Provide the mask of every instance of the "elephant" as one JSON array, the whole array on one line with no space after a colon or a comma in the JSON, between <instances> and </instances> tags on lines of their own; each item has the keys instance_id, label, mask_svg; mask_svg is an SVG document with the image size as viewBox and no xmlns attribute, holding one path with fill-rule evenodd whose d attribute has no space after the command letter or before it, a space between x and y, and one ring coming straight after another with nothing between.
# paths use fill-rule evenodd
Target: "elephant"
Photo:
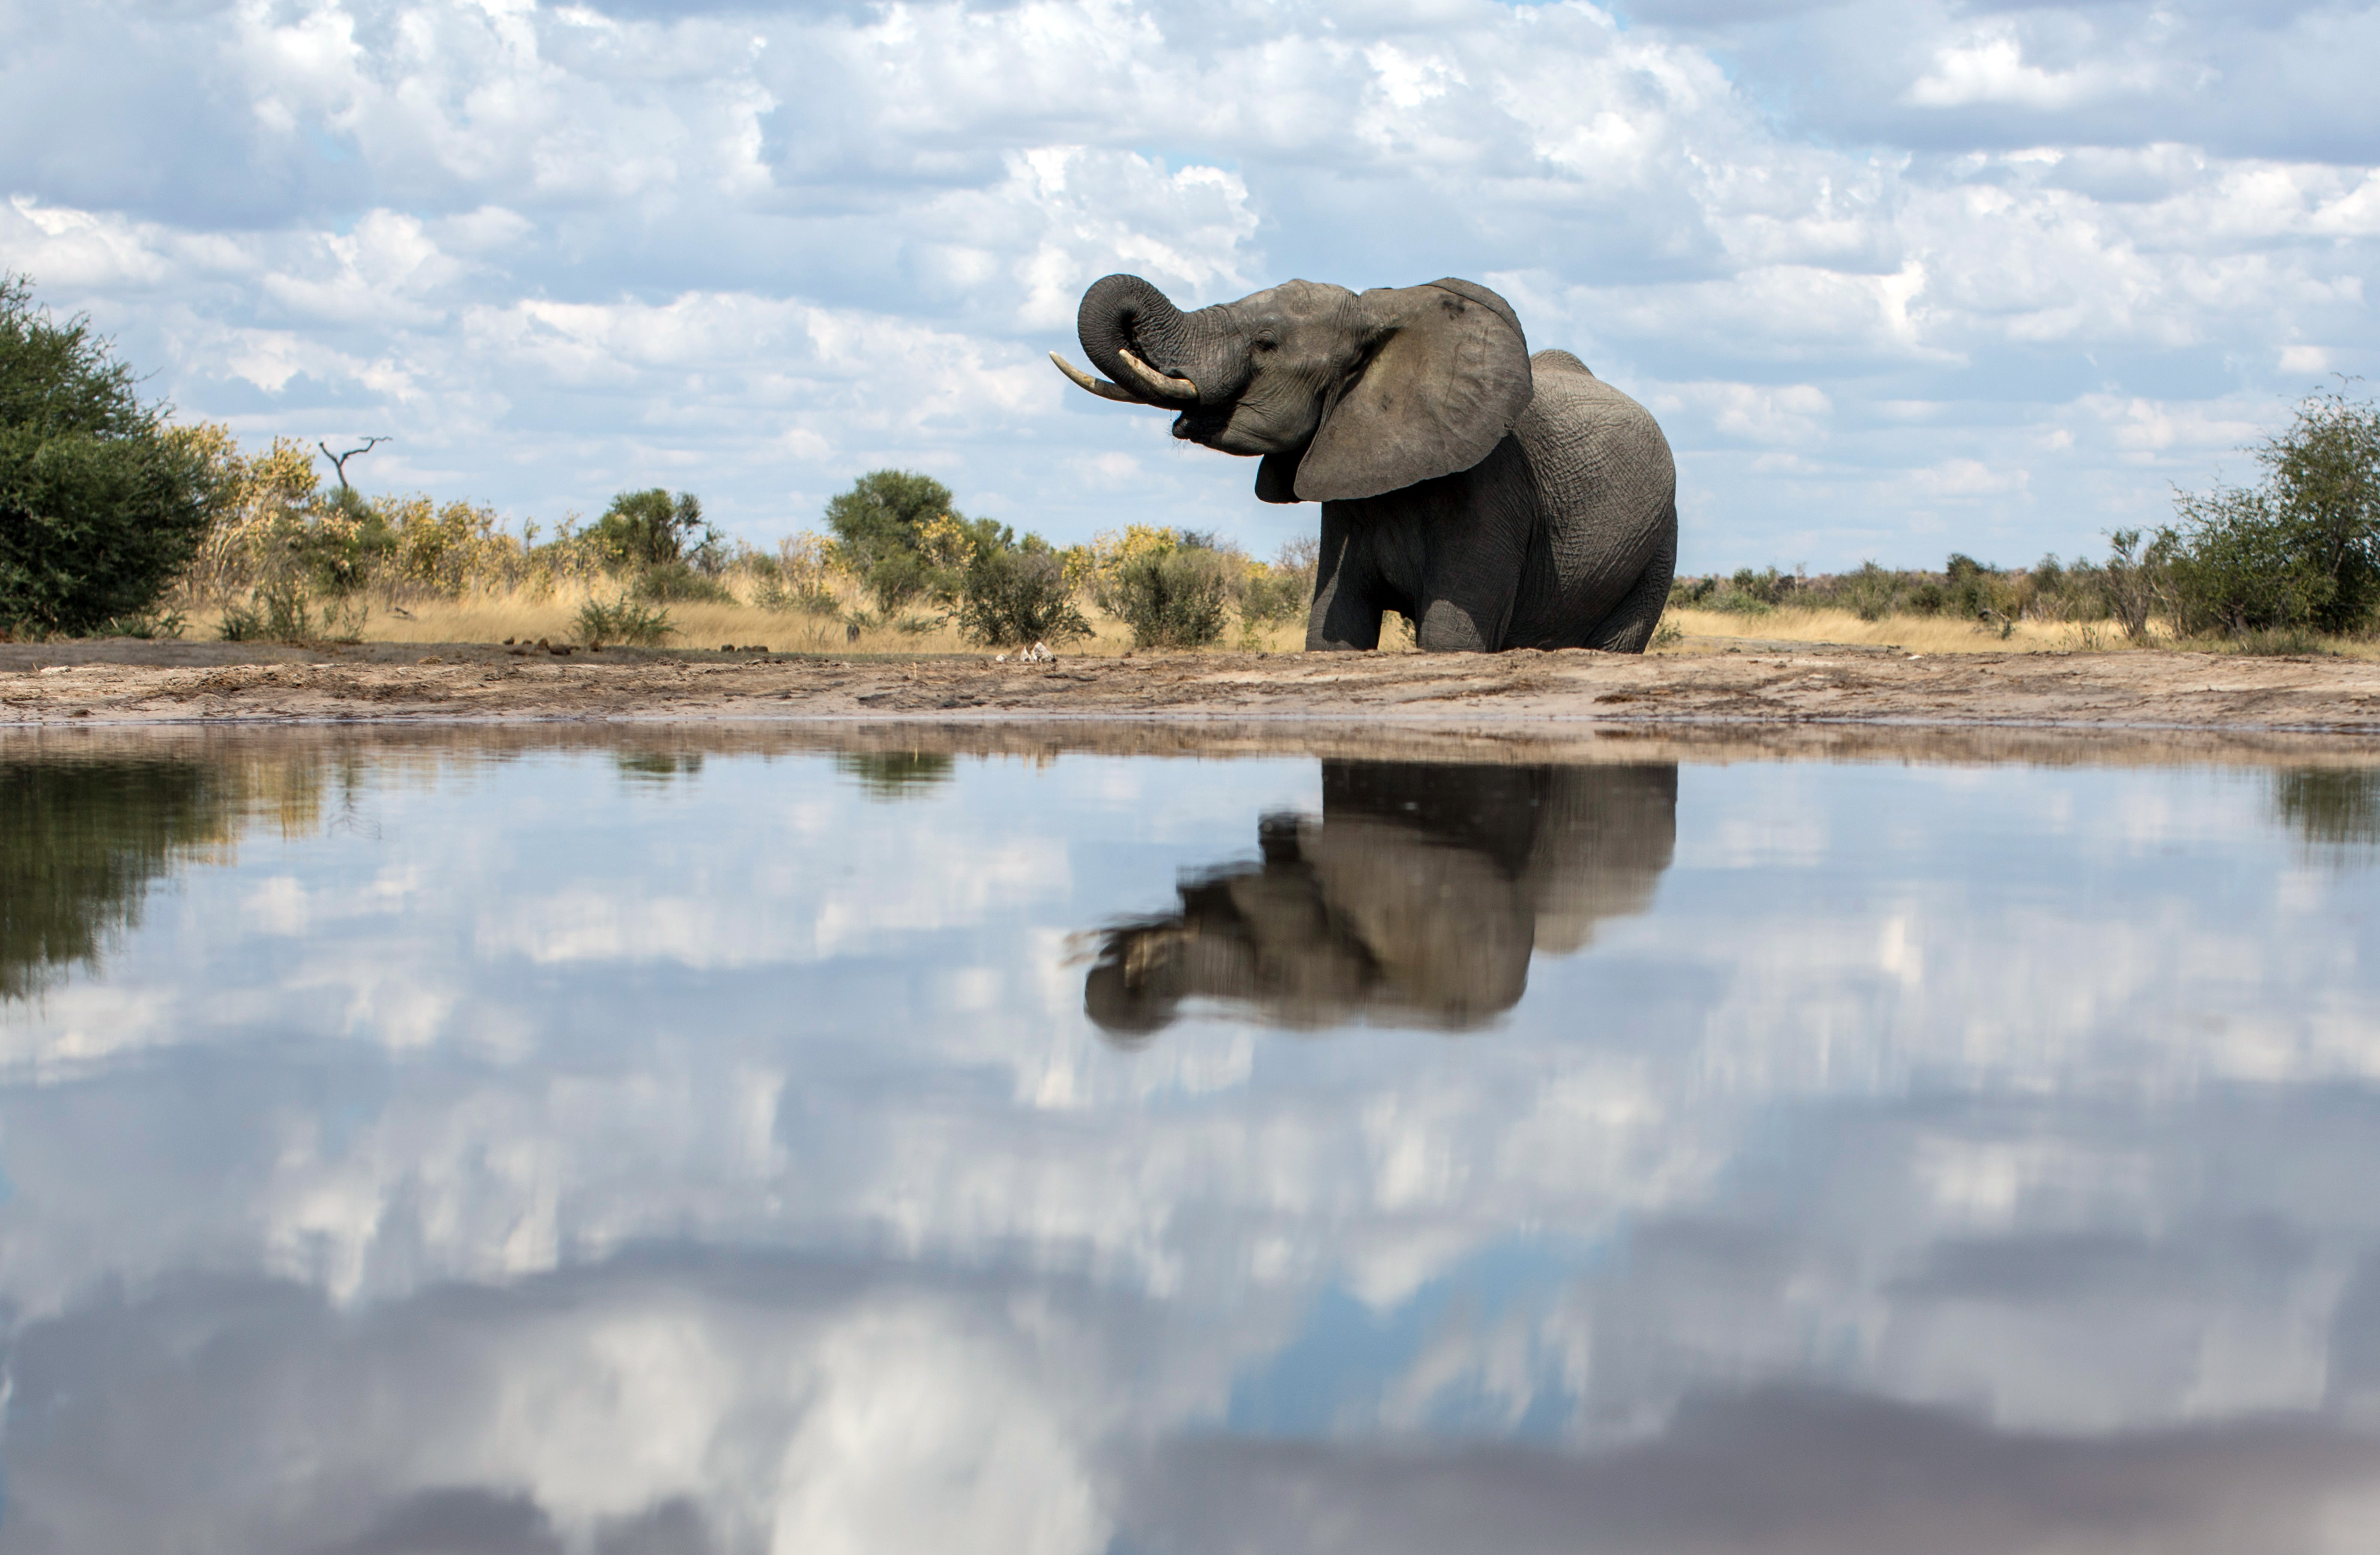
<instances>
[{"instance_id":1,"label":"elephant","mask_svg":"<svg viewBox=\"0 0 2380 1555\"><path fill-rule=\"evenodd\" d=\"M1532 767L1324 759L1321 815L1269 814L1258 821L1260 862L1228 865L1184 878L1177 912L1107 929L1085 982L1085 1012L1111 1040L1135 1045L1172 1022L1186 1000L1216 1001L1276 1027L1316 1029L1356 1022L1461 1031L1488 1024L1520 1002L1532 954L1570 954L1585 946L1604 921L1645 911L1674 851L1677 772L1675 763Z\"/></svg>"},{"instance_id":2,"label":"elephant","mask_svg":"<svg viewBox=\"0 0 2380 1555\"><path fill-rule=\"evenodd\" d=\"M1642 653L1666 604L1678 546L1674 458L1653 416L1565 350L1529 352L1518 316L1497 292L1460 278L1364 292L1295 279L1244 298L1184 313L1143 278L1117 273L1091 285L1078 309L1079 341L1103 380L1050 355L1069 379L1104 399L1174 409L1173 437L1258 460L1255 494L1268 503L1321 503L1318 574L1305 639L1307 650L1375 649L1383 610L1415 623L1418 647L1430 652L1581 648Z\"/></svg>"}]
</instances>

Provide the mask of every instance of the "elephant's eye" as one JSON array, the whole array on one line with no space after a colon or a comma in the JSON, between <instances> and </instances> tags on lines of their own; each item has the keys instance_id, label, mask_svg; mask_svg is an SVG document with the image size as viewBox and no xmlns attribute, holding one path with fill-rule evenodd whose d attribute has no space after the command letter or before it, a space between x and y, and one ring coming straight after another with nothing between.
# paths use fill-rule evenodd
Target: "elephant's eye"
<instances>
[{"instance_id":1,"label":"elephant's eye","mask_svg":"<svg viewBox=\"0 0 2380 1555\"><path fill-rule=\"evenodd\" d=\"M1254 344L1254 348L1258 351L1269 352L1277 349L1277 342L1270 338L1259 338Z\"/></svg>"}]
</instances>

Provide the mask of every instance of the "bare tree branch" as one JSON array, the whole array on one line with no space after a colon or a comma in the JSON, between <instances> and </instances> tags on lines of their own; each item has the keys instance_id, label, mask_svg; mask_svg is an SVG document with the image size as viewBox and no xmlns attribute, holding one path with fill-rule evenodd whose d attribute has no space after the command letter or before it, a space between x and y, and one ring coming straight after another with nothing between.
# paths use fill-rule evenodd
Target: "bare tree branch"
<instances>
[{"instance_id":1,"label":"bare tree branch","mask_svg":"<svg viewBox=\"0 0 2380 1555\"><path fill-rule=\"evenodd\" d=\"M355 456L370 452L378 443L394 440L389 436L370 436L364 439L363 446L335 454L329 449L325 441L317 444L331 461L343 491L350 489L344 471L345 461Z\"/></svg>"}]
</instances>

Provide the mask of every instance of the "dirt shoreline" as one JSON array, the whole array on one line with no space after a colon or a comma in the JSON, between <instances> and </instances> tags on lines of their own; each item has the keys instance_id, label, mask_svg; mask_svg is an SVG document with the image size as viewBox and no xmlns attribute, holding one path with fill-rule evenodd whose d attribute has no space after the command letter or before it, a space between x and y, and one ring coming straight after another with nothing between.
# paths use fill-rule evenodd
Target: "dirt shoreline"
<instances>
[{"instance_id":1,"label":"dirt shoreline","mask_svg":"<svg viewBox=\"0 0 2380 1555\"><path fill-rule=\"evenodd\" d=\"M1631 657L1579 651L1489 655L1154 653L1030 664L976 657L861 660L623 650L562 655L485 645L377 644L309 647L128 642L0 645L0 727L276 723L779 722L984 723L1156 722L1222 734L1221 724L1487 732L1490 737L1709 726L1844 726L2277 734L2380 738L2380 662L2148 651L1912 656L1891 649L1742 641L1691 654Z\"/></svg>"}]
</instances>

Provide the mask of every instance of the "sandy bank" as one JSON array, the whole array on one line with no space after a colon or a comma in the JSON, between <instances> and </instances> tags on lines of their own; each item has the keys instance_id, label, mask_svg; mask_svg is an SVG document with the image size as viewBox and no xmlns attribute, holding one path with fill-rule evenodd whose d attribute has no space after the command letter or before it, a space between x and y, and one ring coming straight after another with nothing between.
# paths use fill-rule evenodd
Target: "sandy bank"
<instances>
[{"instance_id":1,"label":"sandy bank","mask_svg":"<svg viewBox=\"0 0 2380 1555\"><path fill-rule=\"evenodd\" d=\"M2380 735L2380 662L2161 652L1912 655L1885 649L1745 642L1706 655L1633 657L1576 652L1478 655L1147 654L1027 664L968 658L871 661L623 651L562 656L477 645L279 648L225 644L113 642L0 646L0 724L209 723L230 721L788 720L982 722L1097 720L1358 723L1369 728L1635 727L1701 724L1841 724L2265 731Z\"/></svg>"}]
</instances>

